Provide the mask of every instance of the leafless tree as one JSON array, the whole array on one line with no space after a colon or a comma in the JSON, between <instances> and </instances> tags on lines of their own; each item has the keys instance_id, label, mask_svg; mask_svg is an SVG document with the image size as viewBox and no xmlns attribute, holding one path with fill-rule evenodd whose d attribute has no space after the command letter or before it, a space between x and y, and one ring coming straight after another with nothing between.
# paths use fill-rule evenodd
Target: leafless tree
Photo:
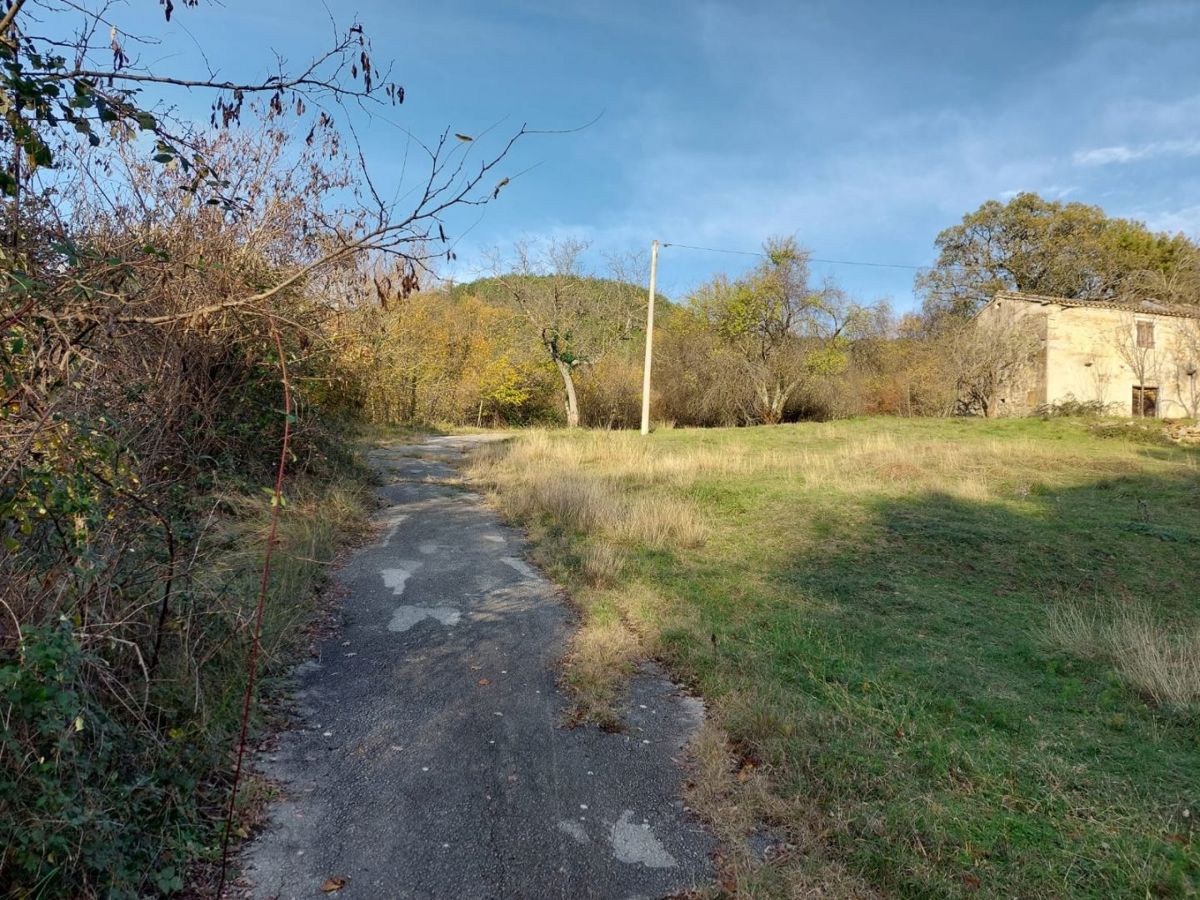
<instances>
[{"instance_id":1,"label":"leafless tree","mask_svg":"<svg viewBox=\"0 0 1200 900\"><path fill-rule=\"evenodd\" d=\"M1156 321L1132 312L1120 314L1118 323L1113 329L1111 339L1118 356L1130 370L1136 381L1135 390L1140 392L1136 398L1135 414L1139 417L1144 417L1147 401L1144 392L1147 388L1156 387L1163 373L1164 352Z\"/></svg>"},{"instance_id":2,"label":"leafless tree","mask_svg":"<svg viewBox=\"0 0 1200 900\"><path fill-rule=\"evenodd\" d=\"M1200 418L1200 318L1182 318L1177 321L1172 341L1172 374L1176 395L1183 406L1187 416L1193 419Z\"/></svg>"},{"instance_id":3,"label":"leafless tree","mask_svg":"<svg viewBox=\"0 0 1200 900\"><path fill-rule=\"evenodd\" d=\"M1027 318L1016 318L997 322L973 321L946 325L936 338L948 362L955 379L959 409L964 412L981 414L989 418L996 414L1000 395L1027 382L1034 370L1041 341L1037 321Z\"/></svg>"}]
</instances>

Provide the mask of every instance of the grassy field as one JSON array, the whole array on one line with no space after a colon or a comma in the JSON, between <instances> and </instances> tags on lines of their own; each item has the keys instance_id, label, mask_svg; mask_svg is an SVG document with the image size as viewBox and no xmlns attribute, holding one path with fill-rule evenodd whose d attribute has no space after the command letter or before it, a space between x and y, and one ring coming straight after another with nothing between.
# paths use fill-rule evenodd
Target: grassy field
<instances>
[{"instance_id":1,"label":"grassy field","mask_svg":"<svg viewBox=\"0 0 1200 900\"><path fill-rule=\"evenodd\" d=\"M725 879L747 896L895 896L1098 897L1195 896L1200 887L1200 479L1200 451L1111 436L1078 421L872 420L753 429L658 432L647 439L626 433L530 433L483 451L471 468L505 512L529 527L540 562L569 587L585 618L566 666L580 716L619 727L620 682L640 656L657 657L710 702L711 722L697 742L691 804L714 823L725 843ZM763 826L782 843L764 865L750 852L747 837Z\"/></svg>"}]
</instances>

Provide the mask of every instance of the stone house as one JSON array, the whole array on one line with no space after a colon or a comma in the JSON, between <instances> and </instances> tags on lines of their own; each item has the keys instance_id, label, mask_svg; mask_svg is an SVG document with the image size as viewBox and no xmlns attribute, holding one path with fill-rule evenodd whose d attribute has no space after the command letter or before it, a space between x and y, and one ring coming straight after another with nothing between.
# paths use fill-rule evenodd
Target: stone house
<instances>
[{"instance_id":1,"label":"stone house","mask_svg":"<svg viewBox=\"0 0 1200 900\"><path fill-rule=\"evenodd\" d=\"M1040 406L1072 400L1101 403L1109 414L1172 418L1197 417L1200 412L1200 307L1169 306L1155 301L1123 302L1078 300L1001 291L976 316L977 327L1000 328L1000 335L1020 329L1032 348L1031 358L1003 380L996 395L997 415L1024 415Z\"/></svg>"}]
</instances>

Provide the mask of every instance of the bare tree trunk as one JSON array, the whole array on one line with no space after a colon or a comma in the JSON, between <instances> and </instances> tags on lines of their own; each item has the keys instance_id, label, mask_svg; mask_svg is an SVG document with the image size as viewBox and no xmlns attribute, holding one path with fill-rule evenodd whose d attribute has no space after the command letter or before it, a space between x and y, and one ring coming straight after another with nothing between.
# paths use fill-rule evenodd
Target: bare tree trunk
<instances>
[{"instance_id":1,"label":"bare tree trunk","mask_svg":"<svg viewBox=\"0 0 1200 900\"><path fill-rule=\"evenodd\" d=\"M766 425L775 424L772 418L772 408L770 386L765 380L760 380L756 385L755 391L756 393L755 416L760 423Z\"/></svg>"},{"instance_id":2,"label":"bare tree trunk","mask_svg":"<svg viewBox=\"0 0 1200 900\"><path fill-rule=\"evenodd\" d=\"M555 358L555 363L562 379L565 392L565 405L568 427L575 428L579 426L579 414L577 398L570 365L560 358Z\"/></svg>"},{"instance_id":3,"label":"bare tree trunk","mask_svg":"<svg viewBox=\"0 0 1200 900\"><path fill-rule=\"evenodd\" d=\"M777 380L773 386L765 381L760 381L757 386L756 391L758 398L758 417L762 424L772 425L781 423L786 404L796 387L795 383L786 385Z\"/></svg>"}]
</instances>

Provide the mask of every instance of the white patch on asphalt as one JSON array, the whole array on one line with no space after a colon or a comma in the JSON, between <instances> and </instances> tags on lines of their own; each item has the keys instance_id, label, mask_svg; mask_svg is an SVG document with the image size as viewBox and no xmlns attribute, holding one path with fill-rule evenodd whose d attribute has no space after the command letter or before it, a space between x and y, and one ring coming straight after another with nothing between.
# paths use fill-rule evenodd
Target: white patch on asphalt
<instances>
[{"instance_id":1,"label":"white patch on asphalt","mask_svg":"<svg viewBox=\"0 0 1200 900\"><path fill-rule=\"evenodd\" d=\"M495 533L486 533L481 536L483 540L495 543L501 544L505 543L505 539L502 535Z\"/></svg>"},{"instance_id":2,"label":"white patch on asphalt","mask_svg":"<svg viewBox=\"0 0 1200 900\"><path fill-rule=\"evenodd\" d=\"M388 630L395 632L402 632L407 630L427 618L432 618L446 626L453 626L459 624L461 617L461 611L448 607L434 607L400 606L394 610L392 617L388 625Z\"/></svg>"},{"instance_id":3,"label":"white patch on asphalt","mask_svg":"<svg viewBox=\"0 0 1200 900\"><path fill-rule=\"evenodd\" d=\"M557 823L558 830L570 836L579 844L585 844L589 843L589 839L583 827L579 823L569 820L564 820Z\"/></svg>"},{"instance_id":4,"label":"white patch on asphalt","mask_svg":"<svg viewBox=\"0 0 1200 900\"><path fill-rule=\"evenodd\" d=\"M381 569L380 574L386 587L390 588L396 596L402 596L407 581L416 569L420 566L419 562L406 563L404 567Z\"/></svg>"},{"instance_id":5,"label":"white patch on asphalt","mask_svg":"<svg viewBox=\"0 0 1200 900\"><path fill-rule=\"evenodd\" d=\"M433 554L437 552L439 545L436 543L427 541L419 544L418 548L420 553L427 555Z\"/></svg>"},{"instance_id":6,"label":"white patch on asphalt","mask_svg":"<svg viewBox=\"0 0 1200 900\"><path fill-rule=\"evenodd\" d=\"M538 579L539 575L534 569L522 560L514 557L504 557L500 560L523 576L530 579Z\"/></svg>"},{"instance_id":7,"label":"white patch on asphalt","mask_svg":"<svg viewBox=\"0 0 1200 900\"><path fill-rule=\"evenodd\" d=\"M651 868L675 868L678 864L654 835L648 824L639 824L632 821L634 813L630 810L625 810L618 821L611 828L610 841L617 859L623 863L638 864Z\"/></svg>"},{"instance_id":8,"label":"white patch on asphalt","mask_svg":"<svg viewBox=\"0 0 1200 900\"><path fill-rule=\"evenodd\" d=\"M400 525L410 517L406 514L402 513L395 513L388 516L384 519L384 524L388 527L383 536L373 545L377 548L386 547L395 535Z\"/></svg>"}]
</instances>

